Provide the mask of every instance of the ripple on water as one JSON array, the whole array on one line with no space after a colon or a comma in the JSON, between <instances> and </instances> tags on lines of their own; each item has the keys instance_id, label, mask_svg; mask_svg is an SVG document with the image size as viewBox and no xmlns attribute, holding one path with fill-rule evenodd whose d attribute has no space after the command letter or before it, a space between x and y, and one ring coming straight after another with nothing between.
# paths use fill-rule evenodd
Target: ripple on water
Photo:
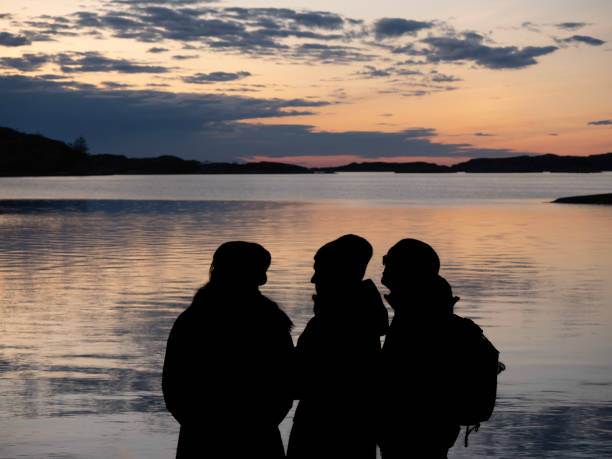
<instances>
[{"instance_id":1,"label":"ripple on water","mask_svg":"<svg viewBox=\"0 0 612 459\"><path fill-rule=\"evenodd\" d=\"M612 384L611 351L612 312L610 308L612 260L612 212L564 207L434 207L345 206L333 203L173 201L0 201L0 332L3 337L0 352L0 458L41 453L97 458L102 450L117 452L123 447L138 457L168 457L174 448L177 427L165 411L160 391L160 375L167 335L176 316L188 305L196 289L206 281L211 255L221 242L238 238L261 242L274 256L264 292L281 305L295 323L295 339L312 315L312 258L318 246L344 233L355 232L369 239L375 250L367 275L379 284L382 254L399 239L409 236L429 241L441 255L442 270L460 299L457 312L475 319L500 350L509 370L500 376L499 405L491 421L470 438L469 450L456 446L450 457L604 457L612 448L610 388ZM282 425L285 438L290 427L289 420ZM156 445L150 456L145 454L150 445Z\"/></svg>"}]
</instances>

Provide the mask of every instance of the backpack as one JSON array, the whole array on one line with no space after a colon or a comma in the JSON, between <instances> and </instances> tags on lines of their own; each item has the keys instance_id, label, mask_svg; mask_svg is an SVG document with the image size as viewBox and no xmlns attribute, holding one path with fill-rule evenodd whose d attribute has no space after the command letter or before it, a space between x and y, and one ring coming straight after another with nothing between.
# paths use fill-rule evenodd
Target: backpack
<instances>
[{"instance_id":1,"label":"backpack","mask_svg":"<svg viewBox=\"0 0 612 459\"><path fill-rule=\"evenodd\" d=\"M458 342L459 348L460 378L458 389L457 398L454 403L456 418L459 424L466 427L464 444L467 448L469 434L473 431L478 431L481 422L485 422L490 418L495 406L497 387L497 376L505 369L505 365L498 360L499 352L484 335L481 328L471 320L454 315L459 335Z\"/></svg>"}]
</instances>

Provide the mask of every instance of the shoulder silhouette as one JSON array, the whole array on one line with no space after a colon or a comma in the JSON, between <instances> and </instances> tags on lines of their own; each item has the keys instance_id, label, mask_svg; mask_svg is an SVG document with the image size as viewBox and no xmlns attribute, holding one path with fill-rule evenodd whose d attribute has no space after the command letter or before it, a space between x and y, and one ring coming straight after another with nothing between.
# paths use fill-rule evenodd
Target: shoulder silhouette
<instances>
[{"instance_id":1,"label":"shoulder silhouette","mask_svg":"<svg viewBox=\"0 0 612 459\"><path fill-rule=\"evenodd\" d=\"M290 334L291 321L277 305L259 292L259 287L267 281L266 273L271 261L270 254L259 244L240 241L223 243L215 252L209 274L209 282L196 293L190 306L177 318L168 339L163 371L162 388L167 408L181 426L177 450L177 458L243 458L252 457L281 458L285 456L278 426L292 405L292 396L286 380L289 375L293 346Z\"/></svg>"},{"instance_id":2,"label":"shoulder silhouette","mask_svg":"<svg viewBox=\"0 0 612 459\"><path fill-rule=\"evenodd\" d=\"M375 403L379 382L380 337L386 333L388 326L388 316L378 291L371 280L362 280L372 253L372 246L364 239L355 235L345 235L321 247L314 257L314 274L310 282L315 283L314 314L298 340L295 363L296 399L300 400L295 415L288 448L288 458L375 458L376 450L375 425Z\"/></svg>"},{"instance_id":3,"label":"shoulder silhouette","mask_svg":"<svg viewBox=\"0 0 612 459\"><path fill-rule=\"evenodd\" d=\"M446 458L449 448L454 445L461 425L474 425L489 418L494 405L497 370L497 351L491 346L489 355L480 344L486 341L481 329L471 321L454 315L454 307L459 298L453 296L450 284L439 274L440 260L433 248L424 242L413 239L403 239L391 248L383 259L384 267L382 282L390 291L385 297L395 312L383 349L383 379L386 389L382 401L382 426L380 440L382 459L391 459L411 457Z\"/></svg>"}]
</instances>

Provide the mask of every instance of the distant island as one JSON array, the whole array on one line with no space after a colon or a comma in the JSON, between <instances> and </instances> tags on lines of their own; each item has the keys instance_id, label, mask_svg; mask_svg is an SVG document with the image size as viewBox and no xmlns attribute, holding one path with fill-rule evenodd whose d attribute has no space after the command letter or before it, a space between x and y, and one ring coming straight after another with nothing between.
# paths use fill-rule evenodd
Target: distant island
<instances>
[{"instance_id":1,"label":"distant island","mask_svg":"<svg viewBox=\"0 0 612 459\"><path fill-rule=\"evenodd\" d=\"M123 155L101 154L94 155L88 154L85 139L79 138L71 145L36 134L28 134L0 126L0 176L50 176L136 174L302 174L348 172L440 173L546 172L599 172L612 170L612 153L586 156L560 156L552 154L501 158L482 158L474 159L451 166L445 166L424 162L397 163L393 162L363 162L334 167L308 168L296 165L272 162L228 163L216 163L185 160L175 156L161 156L153 158L129 158Z\"/></svg>"},{"instance_id":2,"label":"distant island","mask_svg":"<svg viewBox=\"0 0 612 459\"><path fill-rule=\"evenodd\" d=\"M591 204L612 205L612 192L607 194L587 195L579 196L565 197L556 199L553 203L579 204Z\"/></svg>"}]
</instances>

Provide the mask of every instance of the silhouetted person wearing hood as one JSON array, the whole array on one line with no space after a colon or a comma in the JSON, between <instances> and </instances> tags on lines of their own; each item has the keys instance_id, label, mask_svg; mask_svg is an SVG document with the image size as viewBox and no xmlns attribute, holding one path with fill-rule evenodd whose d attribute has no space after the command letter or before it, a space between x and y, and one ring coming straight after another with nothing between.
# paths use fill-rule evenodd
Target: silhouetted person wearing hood
<instances>
[{"instance_id":1,"label":"silhouetted person wearing hood","mask_svg":"<svg viewBox=\"0 0 612 459\"><path fill-rule=\"evenodd\" d=\"M373 281L362 279L372 254L372 246L364 239L355 235L345 235L321 247L315 255L314 274L311 281L315 284L314 315L299 338L296 350L296 399L300 400L295 415L287 455L290 459L359 458L374 459L376 454L375 419L375 399L379 380L380 350L380 337L386 333L388 326L388 315Z\"/></svg>"},{"instance_id":2,"label":"silhouetted person wearing hood","mask_svg":"<svg viewBox=\"0 0 612 459\"><path fill-rule=\"evenodd\" d=\"M458 374L460 358L458 354L461 326L457 322L463 320L453 314L453 306L459 298L453 296L450 286L446 280L438 275L440 261L435 251L426 243L412 239L403 239L391 248L383 259L384 267L382 282L391 292L385 296L395 313L383 347L383 391L380 447L383 459L416 458L446 458L448 450L454 444L459 432L459 424L454 417L454 398L457 394L453 386Z\"/></svg>"},{"instance_id":3,"label":"silhouetted person wearing hood","mask_svg":"<svg viewBox=\"0 0 612 459\"><path fill-rule=\"evenodd\" d=\"M270 264L270 255L261 245L240 241L223 243L215 252L210 269L210 281L196 293L191 305L177 319L169 336L164 364L162 387L167 408L181 425L176 458L283 458L284 452L278 426L292 405L288 377L293 348L290 332L292 322L277 305L259 292L259 286L266 283L266 271Z\"/></svg>"}]
</instances>

